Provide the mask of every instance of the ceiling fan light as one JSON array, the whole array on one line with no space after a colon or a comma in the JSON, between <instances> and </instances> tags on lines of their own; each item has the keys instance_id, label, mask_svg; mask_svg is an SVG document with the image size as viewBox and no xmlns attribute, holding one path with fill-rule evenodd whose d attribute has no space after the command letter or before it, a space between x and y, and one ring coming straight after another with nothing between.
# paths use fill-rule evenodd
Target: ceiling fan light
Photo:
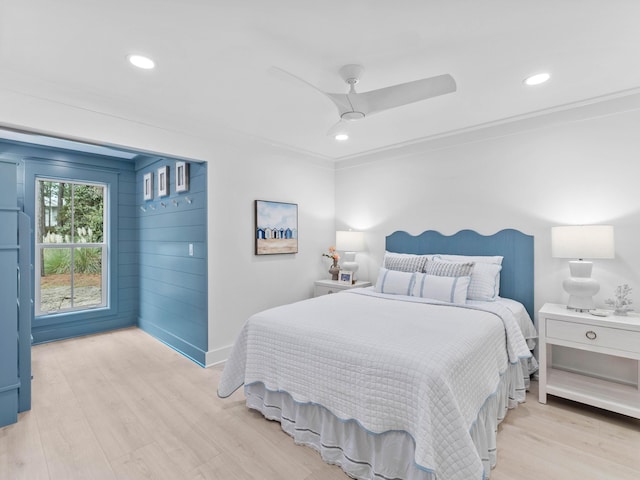
<instances>
[{"instance_id":1,"label":"ceiling fan light","mask_svg":"<svg viewBox=\"0 0 640 480\"><path fill-rule=\"evenodd\" d=\"M529 86L533 86L541 84L547 82L550 78L550 74L545 72L537 74L527 77L524 81L524 83Z\"/></svg>"},{"instance_id":2,"label":"ceiling fan light","mask_svg":"<svg viewBox=\"0 0 640 480\"><path fill-rule=\"evenodd\" d=\"M349 135L348 134L344 132L339 132L341 133L337 133L334 137L335 140L338 141L342 142L347 140L349 139Z\"/></svg>"},{"instance_id":3,"label":"ceiling fan light","mask_svg":"<svg viewBox=\"0 0 640 480\"><path fill-rule=\"evenodd\" d=\"M133 65L139 68L144 69L153 69L155 66L155 62L148 57L136 54L132 54L127 57L129 62Z\"/></svg>"}]
</instances>

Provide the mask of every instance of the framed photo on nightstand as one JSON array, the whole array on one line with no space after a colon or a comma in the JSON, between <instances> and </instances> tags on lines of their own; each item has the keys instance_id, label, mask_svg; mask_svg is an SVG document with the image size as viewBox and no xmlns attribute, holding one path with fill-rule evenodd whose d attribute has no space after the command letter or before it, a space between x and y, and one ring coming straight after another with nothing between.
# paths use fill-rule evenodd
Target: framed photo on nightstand
<instances>
[{"instance_id":1,"label":"framed photo on nightstand","mask_svg":"<svg viewBox=\"0 0 640 480\"><path fill-rule=\"evenodd\" d=\"M346 284L351 285L353 282L353 276L354 272L350 271L342 270L339 273L338 278L338 282L342 284Z\"/></svg>"}]
</instances>

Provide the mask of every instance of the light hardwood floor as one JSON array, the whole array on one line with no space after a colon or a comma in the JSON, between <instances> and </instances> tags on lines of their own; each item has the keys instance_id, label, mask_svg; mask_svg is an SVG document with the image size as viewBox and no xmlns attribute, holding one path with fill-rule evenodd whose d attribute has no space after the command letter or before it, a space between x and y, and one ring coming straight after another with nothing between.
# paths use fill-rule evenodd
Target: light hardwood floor
<instances>
[{"instance_id":1,"label":"light hardwood floor","mask_svg":"<svg viewBox=\"0 0 640 480\"><path fill-rule=\"evenodd\" d=\"M129 329L37 346L33 350L33 409L20 415L19 423L0 429L0 480L142 479L233 480L347 480L347 476L337 467L324 464L317 453L309 448L298 446L276 424L245 408L241 390L225 401L216 397L216 389L221 367L203 369L138 329ZM509 413L498 433L498 465L491 475L492 480L562 479L635 480L640 479L640 421L554 398L545 406L537 402L535 392L530 392L526 403Z\"/></svg>"}]
</instances>

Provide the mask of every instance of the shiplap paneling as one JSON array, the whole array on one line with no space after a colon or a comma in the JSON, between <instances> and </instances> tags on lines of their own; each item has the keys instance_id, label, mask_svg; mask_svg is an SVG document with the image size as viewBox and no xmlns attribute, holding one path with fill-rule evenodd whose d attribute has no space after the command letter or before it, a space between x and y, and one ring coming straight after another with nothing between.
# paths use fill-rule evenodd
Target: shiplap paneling
<instances>
[{"instance_id":1,"label":"shiplap paneling","mask_svg":"<svg viewBox=\"0 0 640 480\"><path fill-rule=\"evenodd\" d=\"M19 387L18 356L17 267L18 266L17 215L16 164L0 160L0 226L0 288L0 303L3 307L0 324L0 377L0 427L16 422L18 411L18 391Z\"/></svg>"},{"instance_id":2,"label":"shiplap paneling","mask_svg":"<svg viewBox=\"0 0 640 480\"><path fill-rule=\"evenodd\" d=\"M141 328L198 363L204 366L208 339L207 251L206 164L190 163L190 187L188 192L176 193L175 188L175 162L163 159L157 161L141 160L136 164L137 192L137 219L139 270L139 314L138 323ZM166 165L170 168L169 196L158 197L157 169ZM151 172L154 176L154 199L145 201L142 188L144 175ZM189 244L193 245L193 256L189 255Z\"/></svg>"},{"instance_id":3,"label":"shiplap paneling","mask_svg":"<svg viewBox=\"0 0 640 480\"><path fill-rule=\"evenodd\" d=\"M19 190L17 194L19 205L32 219L32 229L35 216L35 179L39 176L101 182L109 184L109 220L111 232L110 265L110 285L109 308L35 317L32 324L33 343L41 343L135 325L137 321L138 307L138 258L136 250L137 240L135 205L136 191L136 180L133 162L87 154L72 152L53 148L27 145L11 142L2 142L2 150L19 164ZM120 244L129 245L121 253ZM32 239L32 251L35 246Z\"/></svg>"}]
</instances>

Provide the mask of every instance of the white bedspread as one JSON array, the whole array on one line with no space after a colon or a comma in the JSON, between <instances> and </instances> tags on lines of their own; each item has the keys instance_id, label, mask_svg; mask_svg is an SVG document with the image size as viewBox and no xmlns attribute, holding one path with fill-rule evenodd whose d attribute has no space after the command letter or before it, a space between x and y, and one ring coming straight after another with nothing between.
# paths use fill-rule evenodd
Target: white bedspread
<instances>
[{"instance_id":1,"label":"white bedspread","mask_svg":"<svg viewBox=\"0 0 640 480\"><path fill-rule=\"evenodd\" d=\"M480 306L457 307L430 303L414 297L388 296L360 288L274 308L254 315L247 321L232 350L218 388L220 397L227 397L243 384L263 383L268 390L287 392L298 403L321 404L341 420L354 419L365 429L374 433L396 430L407 431L415 441L415 462L420 469L435 472L441 480L483 479L483 467L469 433L470 429L485 401L496 393L500 379L509 364L531 355L517 323L509 309L492 301Z\"/></svg>"}]
</instances>

